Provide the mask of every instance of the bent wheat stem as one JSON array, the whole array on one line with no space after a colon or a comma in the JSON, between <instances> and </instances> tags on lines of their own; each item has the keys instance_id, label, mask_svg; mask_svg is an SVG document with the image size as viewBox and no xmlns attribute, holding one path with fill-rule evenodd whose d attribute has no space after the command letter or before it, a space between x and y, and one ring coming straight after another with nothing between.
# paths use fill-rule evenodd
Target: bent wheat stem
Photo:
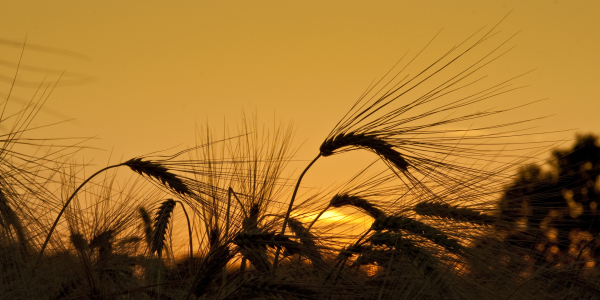
<instances>
[{"instance_id":1,"label":"bent wheat stem","mask_svg":"<svg viewBox=\"0 0 600 300\"><path fill-rule=\"evenodd\" d=\"M310 168L322 155L320 152L309 164L304 170L299 177L297 182L288 207L285 218L284 218L280 235L284 235L287 224L293 205L300 184L303 177ZM281 249L278 245L273 264L273 274L275 274Z\"/></svg>"},{"instance_id":2,"label":"bent wheat stem","mask_svg":"<svg viewBox=\"0 0 600 300\"><path fill-rule=\"evenodd\" d=\"M81 184L77 188L66 201L50 229L48 234L43 244L38 257L34 266L34 270L41 260L43 256L45 250L53 232L62 215L71 201L83 186L97 175L107 170L121 166L126 164L124 163L119 164L106 167L98 171L89 177Z\"/></svg>"}]
</instances>

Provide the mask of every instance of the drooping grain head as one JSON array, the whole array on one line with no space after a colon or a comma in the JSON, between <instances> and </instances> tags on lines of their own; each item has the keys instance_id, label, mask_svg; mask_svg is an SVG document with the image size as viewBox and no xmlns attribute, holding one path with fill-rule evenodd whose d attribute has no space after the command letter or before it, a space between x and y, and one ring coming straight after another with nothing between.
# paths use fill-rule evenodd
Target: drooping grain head
<instances>
[{"instance_id":1,"label":"drooping grain head","mask_svg":"<svg viewBox=\"0 0 600 300\"><path fill-rule=\"evenodd\" d=\"M81 253L85 253L89 250L89 246L88 242L82 234L76 233L78 234L74 234L70 235L70 240L73 245L77 251L81 254Z\"/></svg>"},{"instance_id":2,"label":"drooping grain head","mask_svg":"<svg viewBox=\"0 0 600 300\"><path fill-rule=\"evenodd\" d=\"M257 248L255 247L263 248L268 247L272 248L279 247L284 247L288 253L292 254L301 254L302 248L303 248L301 244L297 242L292 240L288 237L274 232L262 232L258 233L246 232L239 232L234 238L233 243L242 248Z\"/></svg>"},{"instance_id":3,"label":"drooping grain head","mask_svg":"<svg viewBox=\"0 0 600 300\"><path fill-rule=\"evenodd\" d=\"M355 255L357 255L364 252L372 250L372 247L369 245L363 245L353 244L340 250L336 258L337 261L339 261L347 259Z\"/></svg>"},{"instance_id":4,"label":"drooping grain head","mask_svg":"<svg viewBox=\"0 0 600 300\"><path fill-rule=\"evenodd\" d=\"M22 226L18 216L10 206L9 202L1 188L0 189L0 226L7 228L12 227L15 231L21 250L24 254L28 253L28 247L29 249L28 241L26 237L24 229Z\"/></svg>"},{"instance_id":5,"label":"drooping grain head","mask_svg":"<svg viewBox=\"0 0 600 300\"><path fill-rule=\"evenodd\" d=\"M184 183L181 179L171 172L165 167L156 162L150 161L145 161L140 158L135 158L124 163L126 166L130 167L133 171L146 176L157 179L164 185L178 193L182 195L192 195L191 190Z\"/></svg>"},{"instance_id":6,"label":"drooping grain head","mask_svg":"<svg viewBox=\"0 0 600 300\"><path fill-rule=\"evenodd\" d=\"M330 206L335 207L340 207L348 205L353 206L362 210L368 214L375 219L376 219L385 215L382 211L373 204L366 200L358 196L351 195L347 194L337 194L332 198L330 202Z\"/></svg>"},{"instance_id":7,"label":"drooping grain head","mask_svg":"<svg viewBox=\"0 0 600 300\"><path fill-rule=\"evenodd\" d=\"M113 239L116 233L113 229L109 229L100 233L93 237L89 244L89 248L94 251L94 250L98 250L99 257L101 260L106 258L112 253L113 243Z\"/></svg>"},{"instance_id":8,"label":"drooping grain head","mask_svg":"<svg viewBox=\"0 0 600 300\"><path fill-rule=\"evenodd\" d=\"M316 237L305 228L301 222L291 217L288 221L288 226L300 241L303 247L302 252L306 254L309 259L315 264L319 265L323 265L322 256L318 249L316 245Z\"/></svg>"},{"instance_id":9,"label":"drooping grain head","mask_svg":"<svg viewBox=\"0 0 600 300\"><path fill-rule=\"evenodd\" d=\"M139 207L139 209L138 210L142 219L143 224L142 225L144 229L145 237L146 242L149 249L152 248L153 235L152 222L150 215L148 213L144 207Z\"/></svg>"},{"instance_id":10,"label":"drooping grain head","mask_svg":"<svg viewBox=\"0 0 600 300\"><path fill-rule=\"evenodd\" d=\"M496 220L496 218L468 208L456 206L451 206L450 204L434 201L426 201L417 204L414 208L414 211L418 214L424 216L428 216L448 219L459 222L466 222L478 225L492 225Z\"/></svg>"},{"instance_id":11,"label":"drooping grain head","mask_svg":"<svg viewBox=\"0 0 600 300\"><path fill-rule=\"evenodd\" d=\"M379 231L384 230L392 230L390 231L404 230L411 233L428 239L454 253L459 253L464 249L455 239L448 237L448 235L441 231L431 226L408 217L398 216L388 216L386 217L381 217L376 219L370 229Z\"/></svg>"},{"instance_id":12,"label":"drooping grain head","mask_svg":"<svg viewBox=\"0 0 600 300\"><path fill-rule=\"evenodd\" d=\"M320 152L322 156L329 156L334 154L338 150L344 148L362 148L374 152L382 158L392 164L401 171L407 171L409 164L398 151L394 150L394 146L382 139L374 135L358 134L351 132L347 133L342 133L324 141L320 147Z\"/></svg>"},{"instance_id":13,"label":"drooping grain head","mask_svg":"<svg viewBox=\"0 0 600 300\"><path fill-rule=\"evenodd\" d=\"M258 219L260 211L259 205L257 204L253 204L250 209L248 213L248 216L243 219L242 222L242 226L243 230L248 232L252 231L253 232L258 232L260 231L258 227Z\"/></svg>"},{"instance_id":14,"label":"drooping grain head","mask_svg":"<svg viewBox=\"0 0 600 300\"><path fill-rule=\"evenodd\" d=\"M368 240L372 245L377 246L385 246L403 251L409 254L413 254L422 252L423 250L416 249L415 243L408 238L405 238L401 232L387 231L383 231L379 230L374 233L370 236Z\"/></svg>"},{"instance_id":15,"label":"drooping grain head","mask_svg":"<svg viewBox=\"0 0 600 300\"><path fill-rule=\"evenodd\" d=\"M288 226L296 236L300 239L302 243L306 244L310 244L314 245L315 243L315 236L306 229L301 222L294 218L290 218L288 221Z\"/></svg>"},{"instance_id":16,"label":"drooping grain head","mask_svg":"<svg viewBox=\"0 0 600 300\"><path fill-rule=\"evenodd\" d=\"M162 256L162 252L166 238L167 228L173 211L176 204L174 200L170 199L166 199L160 206L157 212L154 220L154 224L152 244L151 251L152 253L156 252L160 258Z\"/></svg>"},{"instance_id":17,"label":"drooping grain head","mask_svg":"<svg viewBox=\"0 0 600 300\"><path fill-rule=\"evenodd\" d=\"M228 263L233 257L234 255L227 245L211 249L205 258L201 269L199 270L193 283L193 293L198 297L205 295L210 290L217 278L221 275Z\"/></svg>"}]
</instances>

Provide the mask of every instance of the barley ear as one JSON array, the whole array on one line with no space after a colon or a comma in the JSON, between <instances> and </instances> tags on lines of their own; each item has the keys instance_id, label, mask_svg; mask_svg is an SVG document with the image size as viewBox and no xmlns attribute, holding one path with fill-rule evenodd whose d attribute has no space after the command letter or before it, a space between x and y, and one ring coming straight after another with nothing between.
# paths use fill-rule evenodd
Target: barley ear
<instances>
[{"instance_id":1,"label":"barley ear","mask_svg":"<svg viewBox=\"0 0 600 300\"><path fill-rule=\"evenodd\" d=\"M207 293L210 288L212 283L218 278L225 269L228 262L233 258L234 254L229 248L229 244L225 244L214 248L211 248L209 252L205 257L197 273L192 281L192 284L188 293L186 299L190 299L192 292L198 298Z\"/></svg>"},{"instance_id":2,"label":"barley ear","mask_svg":"<svg viewBox=\"0 0 600 300\"><path fill-rule=\"evenodd\" d=\"M378 208L367 200L360 197L347 194L338 194L333 197L330 202L330 206L335 207L340 207L348 205L353 206L362 210L368 214L375 219L385 216L385 214Z\"/></svg>"},{"instance_id":3,"label":"barley ear","mask_svg":"<svg viewBox=\"0 0 600 300\"><path fill-rule=\"evenodd\" d=\"M0 226L7 228L8 229L11 225L16 233L19 245L23 253L26 254L28 253L28 245L26 236L23 228L17 215L12 209L9 204L8 200L5 195L1 188L0 191Z\"/></svg>"},{"instance_id":4,"label":"barley ear","mask_svg":"<svg viewBox=\"0 0 600 300\"><path fill-rule=\"evenodd\" d=\"M335 136L324 141L320 147L321 154L324 156L329 156L334 154L338 150L344 148L351 148L366 149L375 153L385 160L392 164L401 171L407 171L409 164L398 151L394 150L394 146L386 141L374 135L370 135L359 133L350 132L348 133L342 133Z\"/></svg>"},{"instance_id":5,"label":"barley ear","mask_svg":"<svg viewBox=\"0 0 600 300\"><path fill-rule=\"evenodd\" d=\"M163 250L166 237L167 229L172 213L176 204L174 200L170 199L166 199L160 206L156 214L154 221L154 225L152 238L152 242L151 253L156 252L159 258L163 257L162 256L162 250Z\"/></svg>"},{"instance_id":6,"label":"barley ear","mask_svg":"<svg viewBox=\"0 0 600 300\"><path fill-rule=\"evenodd\" d=\"M431 226L408 217L398 216L390 216L386 217L380 217L375 220L371 227L372 230L392 230L390 231L404 230L416 235L426 238L443 247L451 252L459 254L463 251L463 247L458 242L441 231Z\"/></svg>"},{"instance_id":7,"label":"barley ear","mask_svg":"<svg viewBox=\"0 0 600 300\"><path fill-rule=\"evenodd\" d=\"M496 221L494 217L484 214L469 208L454 206L449 205L449 204L436 201L426 201L420 203L415 206L414 211L418 214L424 216L428 216L448 219L460 222L466 222L478 225L492 225Z\"/></svg>"},{"instance_id":8,"label":"barley ear","mask_svg":"<svg viewBox=\"0 0 600 300\"><path fill-rule=\"evenodd\" d=\"M147 176L158 180L164 185L176 192L182 195L192 195L192 193L179 177L172 173L165 167L158 163L153 161L145 161L140 158L134 158L122 164L131 168L133 171L138 173L143 176Z\"/></svg>"},{"instance_id":9,"label":"barley ear","mask_svg":"<svg viewBox=\"0 0 600 300\"><path fill-rule=\"evenodd\" d=\"M70 240L73 245L77 251L81 254L86 252L89 251L89 244L88 242L82 234L76 233L78 234L74 234L70 235Z\"/></svg>"},{"instance_id":10,"label":"barley ear","mask_svg":"<svg viewBox=\"0 0 600 300\"><path fill-rule=\"evenodd\" d=\"M314 235L310 233L308 229L304 227L302 223L294 218L289 218L288 225L297 238L298 238L305 249L306 255L311 261L315 264L323 265L322 257L316 245L316 239Z\"/></svg>"}]
</instances>

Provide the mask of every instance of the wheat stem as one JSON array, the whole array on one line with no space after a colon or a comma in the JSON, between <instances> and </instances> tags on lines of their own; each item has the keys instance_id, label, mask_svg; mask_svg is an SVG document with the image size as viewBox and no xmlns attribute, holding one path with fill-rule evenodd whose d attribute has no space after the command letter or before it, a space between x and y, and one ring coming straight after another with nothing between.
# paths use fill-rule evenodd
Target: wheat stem
<instances>
[{"instance_id":1,"label":"wheat stem","mask_svg":"<svg viewBox=\"0 0 600 300\"><path fill-rule=\"evenodd\" d=\"M315 218L307 228L307 231L309 231L316 222L331 206L331 204L328 204Z\"/></svg>"},{"instance_id":2,"label":"wheat stem","mask_svg":"<svg viewBox=\"0 0 600 300\"><path fill-rule=\"evenodd\" d=\"M230 186L228 191L230 196L232 194L237 201L241 208L243 213L244 213L245 218L248 218L248 214L244 208L244 206L240 200L237 195L233 190ZM229 210L229 207L228 208Z\"/></svg>"},{"instance_id":3,"label":"wheat stem","mask_svg":"<svg viewBox=\"0 0 600 300\"><path fill-rule=\"evenodd\" d=\"M228 191L228 203L226 213L226 224L225 233L225 237L228 237L229 233L230 220L230 216L231 200L232 188L230 187Z\"/></svg>"},{"instance_id":4,"label":"wheat stem","mask_svg":"<svg viewBox=\"0 0 600 300\"><path fill-rule=\"evenodd\" d=\"M189 217L185 208L182 202L180 201L175 201L179 203L183 210L187 221L188 229L189 240L190 248L190 259L193 259L193 246L192 233L190 221Z\"/></svg>"},{"instance_id":5,"label":"wheat stem","mask_svg":"<svg viewBox=\"0 0 600 300\"><path fill-rule=\"evenodd\" d=\"M93 178L104 171L124 165L125 163L114 165L106 167L98 171L89 177L82 183L76 189L66 201L58 215L49 231L40 251L37 261L34 265L34 269L37 267L43 256L45 250L53 232L62 215L74 197L83 186Z\"/></svg>"},{"instance_id":6,"label":"wheat stem","mask_svg":"<svg viewBox=\"0 0 600 300\"><path fill-rule=\"evenodd\" d=\"M284 235L287 224L293 205L300 184L303 177L308 170L322 155L320 152L310 163L303 171L299 177L296 185L285 216L282 227L280 235ZM275 274L281 249L278 245L276 252L273 264L273 268L272 272Z\"/></svg>"}]
</instances>

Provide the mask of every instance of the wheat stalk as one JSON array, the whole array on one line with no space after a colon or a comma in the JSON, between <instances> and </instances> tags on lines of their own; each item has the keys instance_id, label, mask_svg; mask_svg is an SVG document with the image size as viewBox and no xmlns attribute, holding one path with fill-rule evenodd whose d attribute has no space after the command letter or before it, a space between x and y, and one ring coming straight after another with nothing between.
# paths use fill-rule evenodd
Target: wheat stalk
<instances>
[{"instance_id":1,"label":"wheat stalk","mask_svg":"<svg viewBox=\"0 0 600 300\"><path fill-rule=\"evenodd\" d=\"M273 248L280 247L285 247L287 251L291 254L298 254L302 252L302 244L292 240L288 237L274 232L239 232L234 238L232 242L237 245L241 248L256 247L256 246L263 247L269 247Z\"/></svg>"},{"instance_id":2,"label":"wheat stalk","mask_svg":"<svg viewBox=\"0 0 600 300\"><path fill-rule=\"evenodd\" d=\"M188 235L190 250L190 259L193 259L193 245L192 232L190 220L186 209L185 208L185 207L181 201L175 201L179 203L184 212L184 214L186 218L188 229Z\"/></svg>"},{"instance_id":3,"label":"wheat stalk","mask_svg":"<svg viewBox=\"0 0 600 300\"><path fill-rule=\"evenodd\" d=\"M449 219L460 222L467 222L478 225L491 225L495 222L496 218L468 208L456 206L452 206L449 204L436 201L427 201L416 204L413 210L418 214L424 216L429 216Z\"/></svg>"}]
</instances>

